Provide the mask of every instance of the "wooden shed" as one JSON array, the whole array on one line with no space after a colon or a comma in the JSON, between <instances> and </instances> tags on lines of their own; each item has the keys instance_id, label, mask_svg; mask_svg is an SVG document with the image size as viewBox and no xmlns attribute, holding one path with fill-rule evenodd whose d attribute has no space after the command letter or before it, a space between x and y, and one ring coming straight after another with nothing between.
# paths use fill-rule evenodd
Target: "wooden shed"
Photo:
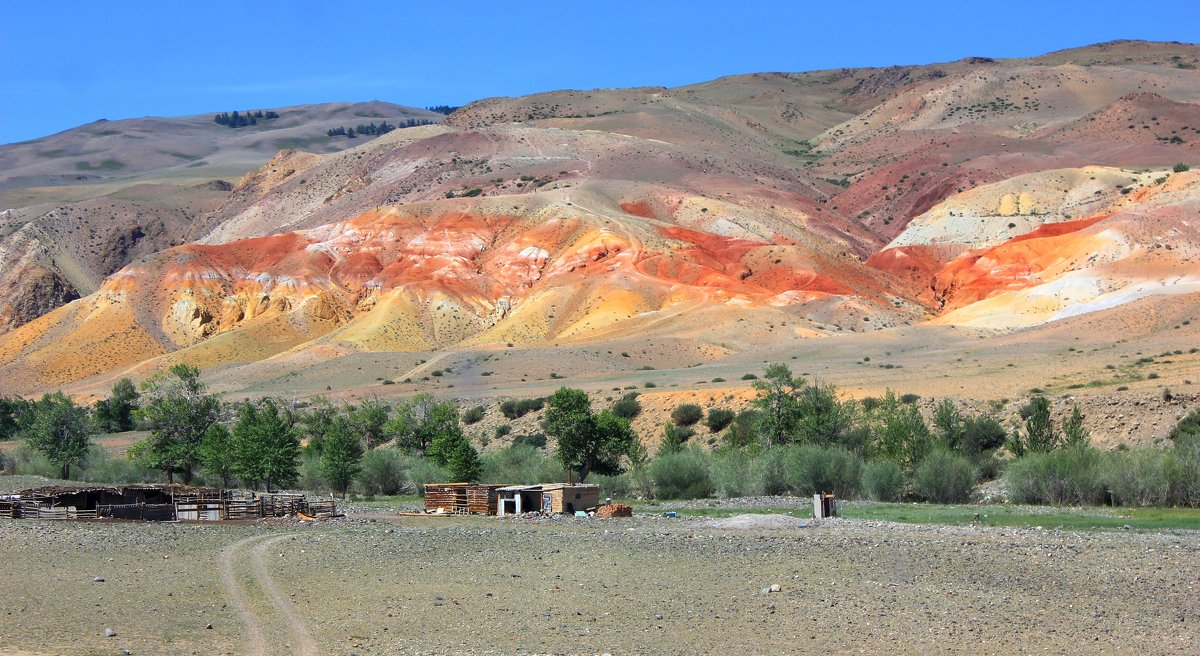
<instances>
[{"instance_id":1,"label":"wooden shed","mask_svg":"<svg viewBox=\"0 0 1200 656\"><path fill-rule=\"evenodd\" d=\"M599 486L591 484L545 484L541 485L517 485L498 488L498 515L517 514L527 512L541 512L547 514L572 513L599 506Z\"/></svg>"},{"instance_id":2,"label":"wooden shed","mask_svg":"<svg viewBox=\"0 0 1200 656\"><path fill-rule=\"evenodd\" d=\"M549 498L549 513L572 513L596 507L600 504L599 486L594 484L554 484L542 486L543 496ZM543 501L543 507L547 503Z\"/></svg>"}]
</instances>

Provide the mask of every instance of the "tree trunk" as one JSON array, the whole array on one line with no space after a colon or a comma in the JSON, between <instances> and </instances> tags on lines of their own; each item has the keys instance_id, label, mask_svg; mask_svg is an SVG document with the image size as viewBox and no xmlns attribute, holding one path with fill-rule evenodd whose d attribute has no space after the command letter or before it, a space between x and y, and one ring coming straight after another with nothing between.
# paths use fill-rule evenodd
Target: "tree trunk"
<instances>
[{"instance_id":1,"label":"tree trunk","mask_svg":"<svg viewBox=\"0 0 1200 656\"><path fill-rule=\"evenodd\" d=\"M595 456L589 456L584 462L578 473L578 479L575 483L582 484L594 465Z\"/></svg>"},{"instance_id":2,"label":"tree trunk","mask_svg":"<svg viewBox=\"0 0 1200 656\"><path fill-rule=\"evenodd\" d=\"M61 470L61 478L64 480L69 480L70 470L70 465L71 464L67 463L62 465Z\"/></svg>"}]
</instances>

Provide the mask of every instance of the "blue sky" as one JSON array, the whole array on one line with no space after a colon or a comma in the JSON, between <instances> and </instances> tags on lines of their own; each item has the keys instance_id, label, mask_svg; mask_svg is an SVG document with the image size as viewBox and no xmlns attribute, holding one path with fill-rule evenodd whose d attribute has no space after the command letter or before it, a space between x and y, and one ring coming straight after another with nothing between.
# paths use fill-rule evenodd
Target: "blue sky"
<instances>
[{"instance_id":1,"label":"blue sky","mask_svg":"<svg viewBox=\"0 0 1200 656\"><path fill-rule=\"evenodd\" d=\"M474 99L558 89L653 85L677 86L730 74L949 61L968 56L1015 57L1121 38L1200 42L1200 3L1062 2L1058 1L850 2L663 1L555 2L237 2L36 2L0 0L0 144L33 138L103 118L179 115L316 102L382 100L408 105L463 104Z\"/></svg>"}]
</instances>

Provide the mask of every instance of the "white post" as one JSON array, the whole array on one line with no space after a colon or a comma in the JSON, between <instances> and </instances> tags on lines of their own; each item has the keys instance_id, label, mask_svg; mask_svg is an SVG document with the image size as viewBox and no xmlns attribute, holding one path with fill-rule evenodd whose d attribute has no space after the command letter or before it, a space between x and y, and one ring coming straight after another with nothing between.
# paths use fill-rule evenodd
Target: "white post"
<instances>
[{"instance_id":1,"label":"white post","mask_svg":"<svg viewBox=\"0 0 1200 656\"><path fill-rule=\"evenodd\" d=\"M515 501L515 514L521 515L521 495L519 491L514 495Z\"/></svg>"}]
</instances>

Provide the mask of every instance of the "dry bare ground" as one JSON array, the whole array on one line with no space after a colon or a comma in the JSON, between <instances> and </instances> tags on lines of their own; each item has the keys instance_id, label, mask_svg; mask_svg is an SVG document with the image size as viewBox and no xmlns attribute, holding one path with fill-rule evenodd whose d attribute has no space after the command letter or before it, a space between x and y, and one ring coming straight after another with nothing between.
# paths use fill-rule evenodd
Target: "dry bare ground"
<instances>
[{"instance_id":1,"label":"dry bare ground","mask_svg":"<svg viewBox=\"0 0 1200 656\"><path fill-rule=\"evenodd\" d=\"M135 654L394 654L998 653L1198 653L1200 536L1194 533L1067 532L996 528L916 526L846 520L814 524L776 517L754 522L646 517L610 521L386 518L375 516L314 527L51 523L13 520L0 523L1 580L7 601L0 627L0 654L110 654L126 649Z\"/></svg>"}]
</instances>

